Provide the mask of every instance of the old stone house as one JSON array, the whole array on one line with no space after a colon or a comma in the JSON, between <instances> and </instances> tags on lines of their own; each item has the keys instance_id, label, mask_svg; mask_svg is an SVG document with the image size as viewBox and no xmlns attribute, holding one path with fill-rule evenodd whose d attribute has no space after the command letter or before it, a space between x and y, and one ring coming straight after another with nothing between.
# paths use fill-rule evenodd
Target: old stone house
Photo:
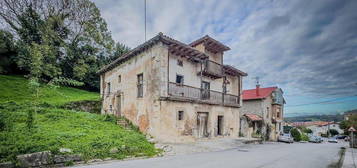
<instances>
[{"instance_id":1,"label":"old stone house","mask_svg":"<svg viewBox=\"0 0 357 168\"><path fill-rule=\"evenodd\" d=\"M242 104L241 96L242 78L247 74L231 66L223 64L223 53L230 48L208 36L203 37L189 44L185 44L160 33L158 35L130 51L99 71L101 82L101 93L103 101L102 114L112 114L125 117L138 126L140 130L152 136L157 140L163 142L183 142L194 141L200 138L227 137L237 137L239 129L239 110Z\"/></svg>"},{"instance_id":2,"label":"old stone house","mask_svg":"<svg viewBox=\"0 0 357 168\"><path fill-rule=\"evenodd\" d=\"M240 127L241 135L248 138L257 137L262 137L267 140L277 140L279 133L282 132L282 126L284 111L284 107L285 101L283 97L283 92L281 88L275 87L261 88L258 84L255 89L245 90L243 92L243 101L244 105L241 110L240 117Z\"/></svg>"}]
</instances>

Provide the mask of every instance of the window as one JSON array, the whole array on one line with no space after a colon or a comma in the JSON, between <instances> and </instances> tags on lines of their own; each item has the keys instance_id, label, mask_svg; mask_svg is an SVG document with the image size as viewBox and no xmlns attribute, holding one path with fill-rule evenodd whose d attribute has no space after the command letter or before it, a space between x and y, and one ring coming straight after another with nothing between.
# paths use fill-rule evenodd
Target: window
<instances>
[{"instance_id":1,"label":"window","mask_svg":"<svg viewBox=\"0 0 357 168\"><path fill-rule=\"evenodd\" d=\"M137 77L137 97L143 97L143 74L138 74Z\"/></svg>"},{"instance_id":2,"label":"window","mask_svg":"<svg viewBox=\"0 0 357 168\"><path fill-rule=\"evenodd\" d=\"M121 75L118 75L118 83L121 83Z\"/></svg>"},{"instance_id":3,"label":"window","mask_svg":"<svg viewBox=\"0 0 357 168\"><path fill-rule=\"evenodd\" d=\"M183 65L183 61L179 59L177 61L177 65L182 67Z\"/></svg>"},{"instance_id":4,"label":"window","mask_svg":"<svg viewBox=\"0 0 357 168\"><path fill-rule=\"evenodd\" d=\"M266 117L269 118L269 107L267 107L267 113Z\"/></svg>"},{"instance_id":5,"label":"window","mask_svg":"<svg viewBox=\"0 0 357 168\"><path fill-rule=\"evenodd\" d=\"M107 84L107 96L109 96L111 91L111 83L109 81Z\"/></svg>"},{"instance_id":6,"label":"window","mask_svg":"<svg viewBox=\"0 0 357 168\"><path fill-rule=\"evenodd\" d=\"M209 99L210 97L210 83L208 82L202 81L201 86L202 89L201 92L202 99Z\"/></svg>"},{"instance_id":7,"label":"window","mask_svg":"<svg viewBox=\"0 0 357 168\"><path fill-rule=\"evenodd\" d=\"M179 84L183 85L184 81L184 76L180 75L176 75L176 83Z\"/></svg>"},{"instance_id":8,"label":"window","mask_svg":"<svg viewBox=\"0 0 357 168\"><path fill-rule=\"evenodd\" d=\"M223 116L218 116L217 123L217 135L223 135Z\"/></svg>"},{"instance_id":9,"label":"window","mask_svg":"<svg viewBox=\"0 0 357 168\"><path fill-rule=\"evenodd\" d=\"M178 120L183 120L184 115L184 111L178 111Z\"/></svg>"},{"instance_id":10,"label":"window","mask_svg":"<svg viewBox=\"0 0 357 168\"><path fill-rule=\"evenodd\" d=\"M110 105L110 112L112 112L113 108L112 109L112 105Z\"/></svg>"},{"instance_id":11,"label":"window","mask_svg":"<svg viewBox=\"0 0 357 168\"><path fill-rule=\"evenodd\" d=\"M277 108L277 118L280 118L280 108Z\"/></svg>"}]
</instances>

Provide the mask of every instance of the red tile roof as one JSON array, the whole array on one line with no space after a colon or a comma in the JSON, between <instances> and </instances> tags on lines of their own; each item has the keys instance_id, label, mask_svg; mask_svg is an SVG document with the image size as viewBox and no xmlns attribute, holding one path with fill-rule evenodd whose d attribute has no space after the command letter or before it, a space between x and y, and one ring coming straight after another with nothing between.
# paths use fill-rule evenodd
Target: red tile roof
<instances>
[{"instance_id":1,"label":"red tile roof","mask_svg":"<svg viewBox=\"0 0 357 168\"><path fill-rule=\"evenodd\" d=\"M318 126L325 126L331 124L335 123L334 122L320 121L308 121L306 122L294 122L293 121L292 126L298 127L296 126L304 126L306 127L315 125Z\"/></svg>"},{"instance_id":2,"label":"red tile roof","mask_svg":"<svg viewBox=\"0 0 357 168\"><path fill-rule=\"evenodd\" d=\"M259 95L257 95L256 90L257 89L243 90L243 100L247 100L262 99L268 97L273 91L277 89L277 87L269 87L267 88L259 88Z\"/></svg>"},{"instance_id":3,"label":"red tile roof","mask_svg":"<svg viewBox=\"0 0 357 168\"><path fill-rule=\"evenodd\" d=\"M262 119L259 115L251 114L244 114L244 116L246 116L249 120L254 121L261 121Z\"/></svg>"}]
</instances>

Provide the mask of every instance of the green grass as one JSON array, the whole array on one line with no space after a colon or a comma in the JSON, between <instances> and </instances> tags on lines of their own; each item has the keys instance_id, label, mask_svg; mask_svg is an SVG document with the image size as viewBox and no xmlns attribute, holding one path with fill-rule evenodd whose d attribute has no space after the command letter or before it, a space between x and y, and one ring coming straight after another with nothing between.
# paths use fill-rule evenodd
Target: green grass
<instances>
[{"instance_id":1,"label":"green grass","mask_svg":"<svg viewBox=\"0 0 357 168\"><path fill-rule=\"evenodd\" d=\"M20 77L0 75L0 90L0 163L4 161L15 161L16 155L49 150L56 154L59 148L69 148L73 150L73 153L81 154L85 160L96 158L104 158L108 157L120 159L130 156L154 156L157 152L153 145L146 140L145 136L135 129L125 129L117 125L115 117L63 109L58 106L71 101L92 100L100 99L98 94L76 89L63 87L55 89L45 86L42 87L42 96L40 100L45 103L40 106L34 116L34 121L33 128L29 129L26 124L29 111L34 111L34 108L31 104L31 93L27 87L27 80ZM120 150L115 155L108 152L114 147Z\"/></svg>"},{"instance_id":2,"label":"green grass","mask_svg":"<svg viewBox=\"0 0 357 168\"><path fill-rule=\"evenodd\" d=\"M47 85L42 85L40 91L40 99L39 101L47 103L53 105L62 105L69 102L85 100L99 100L99 94L94 92L90 92L74 88L66 87L62 87L54 88ZM28 102L32 100L32 96L31 91L29 88L28 80L22 77L18 76L10 76L0 75L0 102L13 101L20 103Z\"/></svg>"}]
</instances>

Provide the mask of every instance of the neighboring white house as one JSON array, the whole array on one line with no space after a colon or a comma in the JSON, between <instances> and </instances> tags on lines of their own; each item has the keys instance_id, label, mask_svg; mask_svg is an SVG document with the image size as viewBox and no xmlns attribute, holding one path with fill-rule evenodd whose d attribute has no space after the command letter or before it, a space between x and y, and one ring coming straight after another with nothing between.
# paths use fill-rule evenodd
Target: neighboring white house
<instances>
[{"instance_id":1,"label":"neighboring white house","mask_svg":"<svg viewBox=\"0 0 357 168\"><path fill-rule=\"evenodd\" d=\"M313 131L313 135L317 136L321 136L323 134L327 134L328 130L331 129L335 129L340 134L342 134L344 131L341 129L340 128L338 123L328 122L314 122L316 123L308 124L310 125L305 127L308 128L312 130Z\"/></svg>"}]
</instances>

